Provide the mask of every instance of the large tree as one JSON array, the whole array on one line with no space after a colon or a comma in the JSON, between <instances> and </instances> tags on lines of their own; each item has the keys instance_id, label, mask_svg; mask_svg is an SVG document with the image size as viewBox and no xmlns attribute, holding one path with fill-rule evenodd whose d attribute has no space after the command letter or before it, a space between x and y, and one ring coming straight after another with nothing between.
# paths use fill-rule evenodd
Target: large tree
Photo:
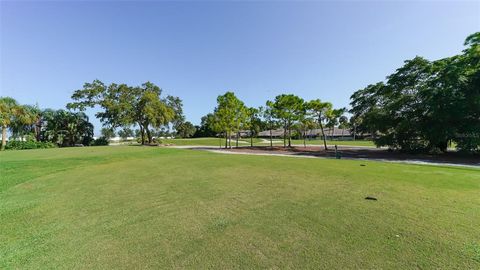
<instances>
[{"instance_id":1,"label":"large tree","mask_svg":"<svg viewBox=\"0 0 480 270\"><path fill-rule=\"evenodd\" d=\"M480 150L480 33L475 33L467 38L465 45L469 47L464 50L462 54L434 61L430 61L418 56L410 60L405 61L404 65L388 76L386 81L371 85L354 93L351 98L352 113L358 124L357 129L371 133L377 146L387 146L391 148L411 152L425 151L434 152L441 151L445 152L450 141L456 142L458 150L473 152Z\"/></svg>"},{"instance_id":2,"label":"large tree","mask_svg":"<svg viewBox=\"0 0 480 270\"><path fill-rule=\"evenodd\" d=\"M190 122L188 121L180 123L179 123L176 128L176 133L179 137L183 138L187 138L191 137L195 134L196 130L195 126Z\"/></svg>"},{"instance_id":3,"label":"large tree","mask_svg":"<svg viewBox=\"0 0 480 270\"><path fill-rule=\"evenodd\" d=\"M238 147L238 133L242 125L245 121L245 106L243 102L237 98L233 92L227 92L223 95L218 96L217 101L217 106L214 111L216 126L224 133L225 137L225 148L230 147L231 149L231 138L232 132L236 132L237 142Z\"/></svg>"},{"instance_id":4,"label":"large tree","mask_svg":"<svg viewBox=\"0 0 480 270\"><path fill-rule=\"evenodd\" d=\"M42 118L41 137L43 141L47 141L55 143L60 146L73 146L77 144L89 145L93 139L93 124L90 123L87 115L82 112L74 112L63 110L55 110L47 109L42 112Z\"/></svg>"},{"instance_id":5,"label":"large tree","mask_svg":"<svg viewBox=\"0 0 480 270\"><path fill-rule=\"evenodd\" d=\"M284 147L286 147L286 142L288 139L288 147L291 147L291 130L294 123L299 120L303 112L304 108L304 103L303 99L295 95L291 94L282 94L275 97L272 105L274 113L277 119L281 120L284 130Z\"/></svg>"},{"instance_id":6,"label":"large tree","mask_svg":"<svg viewBox=\"0 0 480 270\"><path fill-rule=\"evenodd\" d=\"M36 106L28 105L19 105L20 113L16 114L16 115L10 125L10 130L13 138L18 138L25 139L26 135L28 140L33 139L39 141L40 139L39 134L40 136L41 118L41 113L40 109Z\"/></svg>"},{"instance_id":7,"label":"large tree","mask_svg":"<svg viewBox=\"0 0 480 270\"><path fill-rule=\"evenodd\" d=\"M116 128L121 126L138 125L140 131L142 144L145 144L147 138L149 144L153 142L152 129L158 128L169 125L172 121L181 119L181 102L178 98L169 96L165 98L161 98L162 91L159 87L149 81L137 87L131 87L125 84L112 84L107 86L97 79L91 83L86 83L82 89L76 90L72 96L74 102L67 104L67 108L83 110L89 107L99 106L102 110L95 115L100 118L104 126L111 128Z\"/></svg>"},{"instance_id":8,"label":"large tree","mask_svg":"<svg viewBox=\"0 0 480 270\"><path fill-rule=\"evenodd\" d=\"M252 148L253 146L253 137L257 135L260 131L261 125L261 120L260 116L262 115L262 107L258 108L250 107L246 109L246 114L247 114L245 126L249 131L250 139L250 144Z\"/></svg>"},{"instance_id":9,"label":"large tree","mask_svg":"<svg viewBox=\"0 0 480 270\"><path fill-rule=\"evenodd\" d=\"M183 113L183 104L182 100L178 97L171 96L167 96L164 101L167 105L173 109L174 113L173 117L171 120L172 125L173 129L177 131L178 134L178 128L183 129L182 132L186 131L185 130L185 127L189 127L191 132L191 130L192 130L187 122L185 122L185 117Z\"/></svg>"},{"instance_id":10,"label":"large tree","mask_svg":"<svg viewBox=\"0 0 480 270\"><path fill-rule=\"evenodd\" d=\"M200 125L196 127L196 131L193 137L213 137L217 135L217 131L213 128L215 121L215 117L213 113L209 113L201 118L201 122Z\"/></svg>"}]
</instances>

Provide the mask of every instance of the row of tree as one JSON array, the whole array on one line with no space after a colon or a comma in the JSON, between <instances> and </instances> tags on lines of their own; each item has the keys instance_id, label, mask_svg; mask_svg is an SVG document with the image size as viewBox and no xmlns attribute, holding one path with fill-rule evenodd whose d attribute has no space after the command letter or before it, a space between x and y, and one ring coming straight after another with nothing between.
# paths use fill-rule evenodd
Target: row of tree
<instances>
[{"instance_id":1,"label":"row of tree","mask_svg":"<svg viewBox=\"0 0 480 270\"><path fill-rule=\"evenodd\" d=\"M93 126L84 112L87 108L100 107L100 111L96 115L104 126L101 131L103 143L108 143L108 139L116 135L118 129L118 135L125 138L133 136L141 138L142 144L153 142L153 138L171 134L170 129L174 130L176 135L182 137L190 137L195 133L196 129L190 122L186 121L183 114L182 101L177 97L171 96L161 97L162 90L157 86L149 82L134 87L123 84L117 84L113 83L107 86L97 79L91 83L86 83L82 89L74 91L72 96L73 102L67 104L67 110L38 109L38 106L22 105L11 97L0 97L0 122L2 129L2 149L5 148L8 130L12 139L21 141L52 142L59 146L73 146L77 144L90 145L93 140ZM132 126L139 127L133 131Z\"/></svg>"},{"instance_id":2,"label":"row of tree","mask_svg":"<svg viewBox=\"0 0 480 270\"><path fill-rule=\"evenodd\" d=\"M418 56L411 60L406 61L403 66L387 77L386 81L370 85L363 89L356 91L351 97L351 112L359 130L371 134L376 145L383 146L410 152L445 152L449 143L454 142L459 150L469 152L480 152L480 31L469 36L465 42L466 49L460 54L435 61L431 61Z\"/></svg>"},{"instance_id":3,"label":"row of tree","mask_svg":"<svg viewBox=\"0 0 480 270\"><path fill-rule=\"evenodd\" d=\"M291 147L292 130L298 130L305 141L307 135L307 131L318 126L321 130L325 148L327 148L326 139L326 135L324 131L324 127L328 127L334 129L339 123L348 124L348 118L344 115L346 108L334 109L331 103L322 101L318 99L309 101L305 101L301 98L292 94L284 94L276 96L273 101L267 101L265 105L258 108L248 107L232 92L227 92L223 95L218 96L217 101L217 105L213 112L202 118L202 122L198 130L203 135L212 135L221 134L225 140L225 147L231 147L231 138L235 136L237 146L241 131L249 131L251 140L261 130L270 130L270 143L273 147L272 136L272 130L278 127L283 127L283 133L284 147Z\"/></svg>"},{"instance_id":4,"label":"row of tree","mask_svg":"<svg viewBox=\"0 0 480 270\"><path fill-rule=\"evenodd\" d=\"M8 97L0 97L0 122L2 130L2 150L6 147L7 130L9 130L12 138L23 140L33 140L39 142L50 142L62 146L74 146L75 144L90 145L93 139L93 126L90 122L86 114L82 112L74 112L63 110L41 109L36 106L26 105L19 104L15 99Z\"/></svg>"},{"instance_id":5,"label":"row of tree","mask_svg":"<svg viewBox=\"0 0 480 270\"><path fill-rule=\"evenodd\" d=\"M231 137L240 138L240 132L248 129L251 139L262 130L272 130L279 127L283 128L284 147L291 146L292 131L306 138L307 131L319 127L327 149L325 127L334 130L337 125L343 128L351 127L352 131L371 135L376 145L413 152L426 151L432 152L445 151L452 141L460 151L480 152L480 32L467 37L465 43L466 48L461 54L435 61L429 61L421 57L406 61L403 66L387 77L386 81L377 83L355 92L351 97L350 121L345 115L346 108L334 109L331 103L318 100L306 101L294 94L282 94L258 108L248 107L231 91L217 97L217 105L213 112L203 117L200 126L196 127L184 118L181 98L168 95L162 97L162 89L149 81L137 87L114 83L107 85L98 80L86 84L72 95L72 102L67 104L68 110L41 110L35 106L20 105L12 98L0 98L0 122L2 129L2 149L5 145L7 128L14 137L30 136L36 140L53 142L61 146L69 146L77 144L89 145L93 137L93 126L83 111L94 106L101 109L96 115L103 124L102 134L106 137L113 136L116 129L121 137L138 136L143 144L152 143L154 137L170 134L171 128L178 137L202 137L222 135L225 139L225 147L231 147ZM132 126L139 127L135 132ZM272 133L269 139L272 145Z\"/></svg>"}]
</instances>

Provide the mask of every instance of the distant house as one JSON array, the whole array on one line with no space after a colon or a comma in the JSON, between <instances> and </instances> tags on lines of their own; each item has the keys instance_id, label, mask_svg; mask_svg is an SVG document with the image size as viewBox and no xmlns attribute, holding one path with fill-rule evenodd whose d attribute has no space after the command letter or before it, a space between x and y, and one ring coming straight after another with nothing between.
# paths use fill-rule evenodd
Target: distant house
<instances>
[{"instance_id":1,"label":"distant house","mask_svg":"<svg viewBox=\"0 0 480 270\"><path fill-rule=\"evenodd\" d=\"M243 138L250 137L250 133L252 133L248 130L241 130L238 132L239 138ZM231 132L231 138L236 138L237 134L237 132ZM225 134L223 133L219 133L215 135L218 137L225 137Z\"/></svg>"},{"instance_id":2,"label":"distant house","mask_svg":"<svg viewBox=\"0 0 480 270\"><path fill-rule=\"evenodd\" d=\"M130 137L124 138L117 136L115 137L109 138L109 141L113 143L124 141L133 141L137 139L134 137Z\"/></svg>"},{"instance_id":3,"label":"distant house","mask_svg":"<svg viewBox=\"0 0 480 270\"><path fill-rule=\"evenodd\" d=\"M276 130L271 130L271 133L270 130L262 131L258 133L258 137L265 138L269 138L271 135L274 138L282 138L284 134L284 130L282 129L274 129Z\"/></svg>"},{"instance_id":4,"label":"distant house","mask_svg":"<svg viewBox=\"0 0 480 270\"><path fill-rule=\"evenodd\" d=\"M343 139L347 140L349 139L353 139L353 133L348 129L344 129L336 127L335 129L327 128L324 129L324 133L327 139ZM271 131L267 130L259 132L258 137L264 138L268 138L271 136L274 138L283 138L284 134L284 129L276 129ZM312 129L306 131L306 137L314 139L315 138L321 138L322 134L321 129ZM356 137L361 138L361 134L356 134Z\"/></svg>"}]
</instances>

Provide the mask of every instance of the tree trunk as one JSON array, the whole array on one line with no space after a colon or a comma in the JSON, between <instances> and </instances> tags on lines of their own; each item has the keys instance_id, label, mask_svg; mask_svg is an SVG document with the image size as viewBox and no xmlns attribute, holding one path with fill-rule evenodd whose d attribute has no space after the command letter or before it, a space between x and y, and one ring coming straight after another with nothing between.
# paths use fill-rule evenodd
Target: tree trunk
<instances>
[{"instance_id":1,"label":"tree trunk","mask_svg":"<svg viewBox=\"0 0 480 270\"><path fill-rule=\"evenodd\" d=\"M228 137L229 149L231 149L231 133L230 131Z\"/></svg>"},{"instance_id":2,"label":"tree trunk","mask_svg":"<svg viewBox=\"0 0 480 270\"><path fill-rule=\"evenodd\" d=\"M306 130L304 127L303 140L304 144L304 148L306 148L306 140L305 142L306 138Z\"/></svg>"},{"instance_id":3,"label":"tree trunk","mask_svg":"<svg viewBox=\"0 0 480 270\"><path fill-rule=\"evenodd\" d=\"M356 138L356 124L354 124L354 128L353 139L355 142Z\"/></svg>"},{"instance_id":4,"label":"tree trunk","mask_svg":"<svg viewBox=\"0 0 480 270\"><path fill-rule=\"evenodd\" d=\"M141 136L141 144L144 145L145 143L145 136L144 136L145 134L144 133L143 126L140 122L139 125Z\"/></svg>"},{"instance_id":5,"label":"tree trunk","mask_svg":"<svg viewBox=\"0 0 480 270\"><path fill-rule=\"evenodd\" d=\"M75 141L74 134L71 133L69 137L71 138L69 138L70 142L70 146L74 146L75 145Z\"/></svg>"},{"instance_id":6,"label":"tree trunk","mask_svg":"<svg viewBox=\"0 0 480 270\"><path fill-rule=\"evenodd\" d=\"M228 133L229 132L225 131L225 149L227 149L228 145Z\"/></svg>"},{"instance_id":7,"label":"tree trunk","mask_svg":"<svg viewBox=\"0 0 480 270\"><path fill-rule=\"evenodd\" d=\"M40 141L40 137L41 125L40 120L37 120L35 124L34 130L35 132L36 141L38 142Z\"/></svg>"},{"instance_id":8,"label":"tree trunk","mask_svg":"<svg viewBox=\"0 0 480 270\"><path fill-rule=\"evenodd\" d=\"M270 126L270 147L273 148L273 144L272 133L272 128L274 127Z\"/></svg>"},{"instance_id":9,"label":"tree trunk","mask_svg":"<svg viewBox=\"0 0 480 270\"><path fill-rule=\"evenodd\" d=\"M251 132L250 137L251 141L250 139L251 145L252 148L253 146L253 131L249 131Z\"/></svg>"},{"instance_id":10,"label":"tree trunk","mask_svg":"<svg viewBox=\"0 0 480 270\"><path fill-rule=\"evenodd\" d=\"M321 130L323 139L324 145L325 150L328 150L327 146L326 139L324 131L322 121L321 123L321 119L320 116L318 120Z\"/></svg>"},{"instance_id":11,"label":"tree trunk","mask_svg":"<svg viewBox=\"0 0 480 270\"><path fill-rule=\"evenodd\" d=\"M285 120L284 127L283 140L284 144L284 148L286 148L286 140L287 128L287 124Z\"/></svg>"},{"instance_id":12,"label":"tree trunk","mask_svg":"<svg viewBox=\"0 0 480 270\"><path fill-rule=\"evenodd\" d=\"M291 147L291 125L289 122L288 129L288 147Z\"/></svg>"},{"instance_id":13,"label":"tree trunk","mask_svg":"<svg viewBox=\"0 0 480 270\"><path fill-rule=\"evenodd\" d=\"M2 140L1 149L2 151L5 150L7 133L7 128L4 124L2 127Z\"/></svg>"},{"instance_id":14,"label":"tree trunk","mask_svg":"<svg viewBox=\"0 0 480 270\"><path fill-rule=\"evenodd\" d=\"M239 136L240 132L237 132L236 135L236 148L238 148L238 146Z\"/></svg>"},{"instance_id":15,"label":"tree trunk","mask_svg":"<svg viewBox=\"0 0 480 270\"><path fill-rule=\"evenodd\" d=\"M152 143L152 138L151 133L148 128L148 126L146 126L145 129L147 136L149 145L150 144Z\"/></svg>"}]
</instances>

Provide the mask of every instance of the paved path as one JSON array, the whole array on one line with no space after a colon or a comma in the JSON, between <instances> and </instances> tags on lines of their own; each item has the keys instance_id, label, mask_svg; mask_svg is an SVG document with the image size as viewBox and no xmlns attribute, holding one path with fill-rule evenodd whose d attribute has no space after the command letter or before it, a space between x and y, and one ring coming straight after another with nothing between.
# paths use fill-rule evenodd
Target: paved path
<instances>
[{"instance_id":1,"label":"paved path","mask_svg":"<svg viewBox=\"0 0 480 270\"><path fill-rule=\"evenodd\" d=\"M226 154L248 155L267 156L275 156L297 158L318 158L333 159L333 157L322 157L310 155L297 155L293 154L273 153L268 153L260 152L256 153L252 152L232 151L229 151L229 149L222 149L217 146L167 146L170 147L184 149L202 150L211 152L215 153ZM441 166L464 167L471 168L480 169L480 165L473 165L453 163L438 162L426 160L419 160L415 159L405 160L398 160L375 158L356 158L342 157L342 159L355 160L359 160L376 161L396 163L428 165ZM352 147L350 146L342 146L345 147Z\"/></svg>"}]
</instances>

